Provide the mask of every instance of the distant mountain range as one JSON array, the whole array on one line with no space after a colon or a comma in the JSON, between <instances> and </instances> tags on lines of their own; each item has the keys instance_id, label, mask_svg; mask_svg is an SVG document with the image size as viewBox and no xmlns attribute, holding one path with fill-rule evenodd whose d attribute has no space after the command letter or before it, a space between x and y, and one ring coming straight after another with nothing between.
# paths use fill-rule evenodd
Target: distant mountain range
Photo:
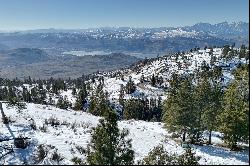
<instances>
[{"instance_id":1,"label":"distant mountain range","mask_svg":"<svg viewBox=\"0 0 250 166\"><path fill-rule=\"evenodd\" d=\"M128 27L112 28L98 28L70 30L46 29L34 30L15 32L4 32L0 33L0 77L5 77L12 78L19 77L21 78L29 76L39 78L62 77L78 77L83 74L95 72L99 70L104 71L116 69L130 65L142 58L148 57L149 58L173 52L182 51L188 51L192 48L197 47L203 48L206 46L221 46L235 43L237 47L242 44L249 45L249 23L242 22L232 23L223 22L218 24L199 23L192 26L178 27L142 28L132 28ZM73 54L77 52L85 56L78 56ZM96 55L96 53L103 53L103 55Z\"/></svg>"},{"instance_id":2,"label":"distant mountain range","mask_svg":"<svg viewBox=\"0 0 250 166\"><path fill-rule=\"evenodd\" d=\"M163 53L190 50L196 46L200 47L217 45L218 46L235 43L238 46L242 44L249 45L249 23L243 22L235 22L231 23L224 22L216 24L199 23L192 26L176 27L145 28L133 28L129 27L111 28L72 29L67 29L63 30L59 29L47 29L31 30L8 33L0 33L0 49L13 49L22 47L43 49L50 54L58 55L65 51L80 50L94 51L99 50L113 52L131 52L150 53L153 55L157 55L157 53Z\"/></svg>"}]
</instances>

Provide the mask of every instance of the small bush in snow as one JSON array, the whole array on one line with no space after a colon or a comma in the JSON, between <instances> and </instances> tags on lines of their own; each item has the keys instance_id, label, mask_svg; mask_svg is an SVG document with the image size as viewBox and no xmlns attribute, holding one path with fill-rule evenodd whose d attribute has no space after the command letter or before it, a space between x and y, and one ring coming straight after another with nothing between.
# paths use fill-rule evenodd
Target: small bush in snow
<instances>
[{"instance_id":1,"label":"small bush in snow","mask_svg":"<svg viewBox=\"0 0 250 166\"><path fill-rule=\"evenodd\" d=\"M64 160L64 157L60 155L57 151L57 149L53 152L52 157L51 159L57 162L58 163L63 160Z\"/></svg>"},{"instance_id":2,"label":"small bush in snow","mask_svg":"<svg viewBox=\"0 0 250 166\"><path fill-rule=\"evenodd\" d=\"M67 125L65 126L71 125L65 120L60 124L63 125Z\"/></svg>"},{"instance_id":3,"label":"small bush in snow","mask_svg":"<svg viewBox=\"0 0 250 166\"><path fill-rule=\"evenodd\" d=\"M35 130L37 129L35 121L31 118L29 121L29 124L32 129Z\"/></svg>"},{"instance_id":4,"label":"small bush in snow","mask_svg":"<svg viewBox=\"0 0 250 166\"><path fill-rule=\"evenodd\" d=\"M33 158L36 164L43 164L43 161L45 158L53 161L57 162L57 164L65 158L59 154L58 154L57 150L54 146L41 144L41 145L38 146L37 149L36 153L33 156Z\"/></svg>"},{"instance_id":5,"label":"small bush in snow","mask_svg":"<svg viewBox=\"0 0 250 166\"><path fill-rule=\"evenodd\" d=\"M39 127L39 130L45 133L46 131L47 133L48 129L46 124L43 124L43 126Z\"/></svg>"},{"instance_id":6,"label":"small bush in snow","mask_svg":"<svg viewBox=\"0 0 250 166\"><path fill-rule=\"evenodd\" d=\"M75 122L73 122L71 126L72 131L73 130L77 127L77 123Z\"/></svg>"},{"instance_id":7,"label":"small bush in snow","mask_svg":"<svg viewBox=\"0 0 250 166\"><path fill-rule=\"evenodd\" d=\"M88 151L87 150L80 146L76 146L76 148L80 154L84 154Z\"/></svg>"},{"instance_id":8,"label":"small bush in snow","mask_svg":"<svg viewBox=\"0 0 250 166\"><path fill-rule=\"evenodd\" d=\"M34 130L38 129L37 128L35 123L31 124L30 123L30 127Z\"/></svg>"},{"instance_id":9,"label":"small bush in snow","mask_svg":"<svg viewBox=\"0 0 250 166\"><path fill-rule=\"evenodd\" d=\"M57 118L51 117L49 119L45 119L45 124L50 124L51 126L55 126L60 125L60 122Z\"/></svg>"},{"instance_id":10,"label":"small bush in snow","mask_svg":"<svg viewBox=\"0 0 250 166\"><path fill-rule=\"evenodd\" d=\"M18 137L14 139L14 143L15 147L25 149L29 144L29 143L28 139L27 139L21 135L18 136Z\"/></svg>"},{"instance_id":11,"label":"small bush in snow","mask_svg":"<svg viewBox=\"0 0 250 166\"><path fill-rule=\"evenodd\" d=\"M185 149L185 153L178 157L178 163L181 165L199 165L198 160L199 162L200 158L199 156L195 156L195 151L194 153L190 147Z\"/></svg>"},{"instance_id":12,"label":"small bush in snow","mask_svg":"<svg viewBox=\"0 0 250 166\"><path fill-rule=\"evenodd\" d=\"M36 153L33 157L34 157L34 159L35 163L39 163L40 162L44 159L46 158L44 157L46 157L48 153L48 149L46 149L45 145L42 144L38 146Z\"/></svg>"},{"instance_id":13,"label":"small bush in snow","mask_svg":"<svg viewBox=\"0 0 250 166\"><path fill-rule=\"evenodd\" d=\"M9 124L11 122L10 118L6 116L2 116L2 120L3 124Z\"/></svg>"},{"instance_id":14,"label":"small bush in snow","mask_svg":"<svg viewBox=\"0 0 250 166\"><path fill-rule=\"evenodd\" d=\"M85 165L83 161L81 161L83 160L77 157L73 157L71 160L74 164L79 165Z\"/></svg>"},{"instance_id":15,"label":"small bush in snow","mask_svg":"<svg viewBox=\"0 0 250 166\"><path fill-rule=\"evenodd\" d=\"M164 149L163 145L160 145L156 147L151 151L149 153L144 159L139 161L138 164L141 165L196 165L200 164L198 162L200 158L200 157L195 156L195 154L190 147L185 149L185 153L179 156L175 154L170 154L165 150Z\"/></svg>"},{"instance_id":16,"label":"small bush in snow","mask_svg":"<svg viewBox=\"0 0 250 166\"><path fill-rule=\"evenodd\" d=\"M179 138L180 136L180 134L176 133L172 133L170 137L171 138Z\"/></svg>"},{"instance_id":17,"label":"small bush in snow","mask_svg":"<svg viewBox=\"0 0 250 166\"><path fill-rule=\"evenodd\" d=\"M166 151L164 149L163 145L160 145L156 147L155 146L153 150L149 152L148 156L147 156L142 160L137 163L140 165L177 165L178 163L178 161L175 155L171 155Z\"/></svg>"}]
</instances>

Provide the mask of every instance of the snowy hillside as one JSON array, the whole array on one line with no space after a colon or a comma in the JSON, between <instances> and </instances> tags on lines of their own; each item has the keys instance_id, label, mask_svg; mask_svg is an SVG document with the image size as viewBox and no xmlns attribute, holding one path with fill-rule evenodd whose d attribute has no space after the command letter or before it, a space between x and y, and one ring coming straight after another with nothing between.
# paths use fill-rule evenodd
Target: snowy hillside
<instances>
[{"instance_id":1,"label":"snowy hillside","mask_svg":"<svg viewBox=\"0 0 250 166\"><path fill-rule=\"evenodd\" d=\"M0 164L75 164L76 159L81 159L86 162L86 147L90 141L92 128L97 126L101 117L92 115L90 109L91 98L102 98L96 95L98 88L103 82L103 91L106 95L109 102L110 106L120 113L123 107L120 101L122 87L126 87L132 81L135 87L134 91L130 93L125 92L122 98L123 101L133 98L149 99L149 105L153 105L150 100L155 98L155 104L168 98L171 78L174 73L179 75L197 73L205 63L211 68L221 67L222 76L219 79L221 86L226 89L228 84L235 78L232 73L239 64L249 63L249 60L237 56L233 56L227 59L223 58L223 48L210 48L205 50L197 49L188 52L178 53L164 56L152 59L146 59L138 62L130 67L109 72L97 72L75 80L52 80L54 79L37 81L27 80L23 82L17 80L13 81L0 79L1 84L0 89L0 100L9 100L9 95L13 95L14 99L18 98L27 104L27 108L20 111L15 108L7 107L6 103L3 103L3 110L9 120L9 124L3 123L3 114L1 111L0 124ZM167 151L171 154L175 153L179 155L184 153L184 149L181 144L182 141L180 136L175 136L166 129L163 122L148 122L151 121L161 121L162 119L155 120L151 119L146 121L132 119L126 120L119 116L118 125L120 129L126 128L130 132L129 136L132 140L132 147L135 153L135 164L142 159L155 147L162 144ZM216 131L212 131L212 145L192 145L196 155L201 157L198 164L248 165L249 161L249 153L247 150L250 146L244 142L237 142L243 150L239 151L230 151L225 145L223 138L223 133ZM19 138L21 137L27 138L29 145L26 149L20 149L15 147L13 138ZM43 147L45 158L41 160L36 160L37 152L41 153L41 147ZM207 141L209 136L207 130L202 130L202 140ZM233 48L236 53L241 51L237 48ZM83 106L76 108L77 102ZM155 79L155 84L152 86L153 78ZM85 96L79 100L79 96Z\"/></svg>"},{"instance_id":2,"label":"snowy hillside","mask_svg":"<svg viewBox=\"0 0 250 166\"><path fill-rule=\"evenodd\" d=\"M169 87L169 81L173 73L181 74L186 73L193 73L201 67L204 60L210 67L218 66L222 67L222 75L221 82L222 86L226 86L233 78L231 71L236 68L238 64L243 64L247 62L244 58L240 59L237 56L230 60L225 60L222 56L222 48L213 48L213 56L217 58L213 66L211 64L211 60L210 49L203 50L199 50L182 54L178 56L174 54L169 56L160 57L150 61L144 65L138 64L135 68L106 73L97 75L100 76L104 76L104 83L105 85L104 90L108 92L110 100L114 102L118 100L121 85L126 86L130 76L132 80L136 85L136 91L131 94L126 94L124 98L126 99L136 97L158 98L159 97L164 100L167 95L167 90ZM150 84L150 80L153 75L163 79L163 83L153 87ZM93 84L93 88L97 86L98 82ZM144 81L142 82L139 80L144 76ZM111 76L115 74L119 76L115 76L117 77ZM121 76L119 75L123 75L123 79ZM178 59L175 58L178 57Z\"/></svg>"},{"instance_id":3,"label":"snowy hillside","mask_svg":"<svg viewBox=\"0 0 250 166\"><path fill-rule=\"evenodd\" d=\"M125 86L128 82L129 78L135 83L136 89L134 93L130 94L125 94L124 99L137 98L155 98L155 99L159 98L162 100L166 99L168 91L168 89L170 86L169 82L173 73L180 74L189 73L193 73L200 69L200 68L205 61L211 68L218 66L222 68L222 72L221 83L224 88L229 82L231 82L234 78L231 72L240 64L250 63L248 59L246 62L245 58L241 58L235 57L231 59L227 60L222 57L222 48L213 48L213 56L217 58L211 66L211 57L210 49L202 50L198 50L184 53L167 55L165 56L147 60L145 65L143 61L138 63L134 66L130 68L108 72L93 74L94 82L90 80L86 80L85 82L90 84L91 89L94 89L98 86L100 77L104 77L104 91L108 92L108 97L111 103L114 103L115 105L119 105L118 101L121 88L121 85ZM60 90L60 94L50 93L51 92L46 93L46 102L49 102L50 97L55 105L60 97L64 98L70 102L74 106L76 99L76 95L72 95L72 88L64 91ZM153 75L157 77L162 80L162 84L161 82L155 86L150 85L150 81ZM23 85L29 92L33 88L39 86L36 84L25 84ZM17 87L19 93L22 93L23 86ZM143 82L141 80L143 76ZM235 48L235 50L240 50ZM44 89L46 88L44 84Z\"/></svg>"},{"instance_id":4,"label":"snowy hillside","mask_svg":"<svg viewBox=\"0 0 250 166\"><path fill-rule=\"evenodd\" d=\"M3 158L0 159L0 164L30 164L34 163L32 156L36 153L37 148L40 144L51 145L53 148L49 148L48 153L45 159L38 164L59 164L55 161L53 161L51 155L56 151L64 159L58 163L61 164L75 164L71 161L73 157L78 157L85 159L84 154L80 154L84 151L81 147L86 148L91 136L91 128L96 126L100 118L83 112L78 112L70 110L63 110L50 106L34 104L27 104L27 109L22 110L20 114L15 108L6 108L6 104L3 104L3 109L7 117L10 117L11 122L7 125L0 123L0 140L5 138L14 138L20 135L31 138L29 141L30 145L25 149L18 149L14 147L14 152L7 155ZM166 129L163 128L163 123L139 121L130 120L128 121L118 121L119 128L125 128L129 129L130 133L129 137L132 138L132 145L135 152L135 157L136 161L143 158L151 149L159 144L163 144L167 152L180 154L184 151L177 139L175 142L170 136ZM247 165L249 161L249 156L248 152L232 152L227 149L214 145L212 146L193 146L197 155L201 156L199 163L204 164ZM1 142L0 151L2 155L6 152L3 147L13 145L13 140L5 142ZM214 133L212 138L214 142L222 142L218 134ZM32 118L36 125L37 129L33 130L29 124ZM52 116L59 124L52 125L50 124ZM46 118L48 125L45 124Z\"/></svg>"}]
</instances>

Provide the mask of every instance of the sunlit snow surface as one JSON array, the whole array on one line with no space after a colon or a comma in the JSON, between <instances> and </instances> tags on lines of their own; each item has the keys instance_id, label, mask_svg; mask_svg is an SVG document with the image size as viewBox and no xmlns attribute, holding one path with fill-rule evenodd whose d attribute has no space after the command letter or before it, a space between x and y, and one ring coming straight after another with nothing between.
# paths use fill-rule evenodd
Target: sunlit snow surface
<instances>
[{"instance_id":1,"label":"sunlit snow surface","mask_svg":"<svg viewBox=\"0 0 250 166\"><path fill-rule=\"evenodd\" d=\"M20 149L14 148L14 153L8 155L0 160L0 164L22 164L25 162L32 165L32 156L35 152L38 145L43 144L51 145L58 149L58 153L62 155L65 159L59 164L72 164L71 159L75 156L85 159L85 156L80 154L76 149L76 146L81 146L85 148L89 142L92 134L90 132L92 127L96 127L100 118L84 112L78 112L70 110L64 110L49 106L34 104L27 104L27 109L25 109L20 113L16 110L12 108L7 109L5 104L3 104L3 109L6 115L13 121L8 125L4 125L1 121L0 126L0 138L9 138L16 137L20 134L31 138L29 147L25 149ZM170 153L175 153L179 154L183 153L183 148L173 140L166 136L171 135L163 127L163 123L130 120L126 121L118 121L119 129L126 128L130 131L129 137L132 138L132 145L135 152L135 159L136 161L143 158L152 148L160 144L163 144L166 150ZM241 164L248 165L249 157L248 152L232 152L223 148L215 146L194 146L197 155L201 156L200 164L227 164L229 165L234 164L238 165ZM45 120L51 117L55 117L64 125L52 126L48 126L48 132L43 132L38 129L36 130L32 130L29 125L29 119L33 118L38 128L42 126ZM223 141L219 138L219 134L215 132L212 138L213 143L219 142ZM47 158L39 164L57 164L47 157ZM13 141L8 141L0 145L6 144L13 145ZM75 129L70 128L74 122L76 125ZM2 148L0 146L0 150L2 154L4 153Z\"/></svg>"},{"instance_id":2,"label":"sunlit snow surface","mask_svg":"<svg viewBox=\"0 0 250 166\"><path fill-rule=\"evenodd\" d=\"M109 94L109 98L112 100L118 100L120 88L121 84L125 86L130 76L134 82L137 86L136 92L130 95L125 95L126 99L133 97L139 97L142 93L148 98L154 98L161 97L163 100L166 99L166 94L163 89L164 88L158 87L152 87L149 82L143 83L145 84L140 84L140 79L143 74L149 81L153 74L158 77L163 76L164 84L168 86L169 82L168 81L173 73L181 74L186 73L192 73L196 70L199 69L203 62L204 61L209 64L211 57L209 54L210 49L205 49L207 50L202 50L194 51L191 53L185 53L184 57L186 57L188 65L186 69L180 55L176 62L175 60L175 56L171 56L152 61L151 63L139 68L139 72L135 72L130 70L124 74L124 81L122 81L120 77L112 78L108 76L103 79L105 84L104 88ZM221 59L222 53L222 48L213 48L213 55L218 58L217 66L222 64L230 66L230 70L223 70L222 72L224 81L222 83L223 86L227 85L234 78L231 72L240 63L245 63L245 60L236 58L232 59L233 60L225 61L222 57ZM181 68L178 68L178 62L180 62ZM97 85L93 85L94 87Z\"/></svg>"}]
</instances>

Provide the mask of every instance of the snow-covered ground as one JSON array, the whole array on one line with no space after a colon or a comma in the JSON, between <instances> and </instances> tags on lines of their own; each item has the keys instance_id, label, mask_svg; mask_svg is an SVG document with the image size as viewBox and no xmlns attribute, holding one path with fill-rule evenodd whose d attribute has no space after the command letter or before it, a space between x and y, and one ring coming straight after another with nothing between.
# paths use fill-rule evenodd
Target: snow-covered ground
<instances>
[{"instance_id":1,"label":"snow-covered ground","mask_svg":"<svg viewBox=\"0 0 250 166\"><path fill-rule=\"evenodd\" d=\"M5 138L11 138L16 137L20 134L26 137L31 137L30 144L26 149L20 149L14 148L14 153L9 154L0 160L0 164L32 164L32 157L36 152L38 145L43 144L54 146L59 154L65 158L59 164L75 164L70 160L76 156L85 159L85 156L77 150L78 146L86 148L91 138L91 129L97 125L100 118L84 112L80 112L69 110L64 110L56 108L52 106L40 105L30 103L32 104L27 104L27 109L22 110L20 113L14 108L6 108L6 104L3 104L3 109L7 117L10 117L12 122L7 125L3 124L0 120L0 139ZM183 148L177 142L170 138L170 133L163 127L163 123L155 122L150 122L130 120L126 121L118 121L119 129L126 128L130 131L129 137L132 138L132 145L135 152L135 159L136 161L143 158L154 147L160 144L163 144L166 150L170 153L175 153L180 154L184 152ZM199 162L200 164L247 165L249 162L249 152L232 152L227 149L213 145L211 146L193 146L194 149L197 155L202 156ZM59 120L60 124L55 126L48 125L45 133L40 128L44 125L45 119L47 119L53 117ZM219 142L223 142L220 138L220 133L214 131L212 141ZM7 145L13 145L13 141L9 141L5 142L0 142L0 153L4 154L2 146ZM39 164L57 164L57 163L49 159L49 155ZM29 124L31 118L36 122L37 130L32 129ZM48 152L52 154L52 150Z\"/></svg>"},{"instance_id":2,"label":"snow-covered ground","mask_svg":"<svg viewBox=\"0 0 250 166\"><path fill-rule=\"evenodd\" d=\"M126 85L130 76L136 87L136 91L132 94L126 94L124 98L127 99L133 97L138 97L142 95L148 98L156 98L160 97L163 101L167 97L165 89L161 86L169 87L169 80L173 73L181 74L186 73L193 73L200 68L204 61L211 67L211 61L210 49L201 50L189 52L178 56L174 55L163 57L156 59L149 63L145 65L141 66L136 70L129 69L124 71L118 71L123 73L124 78L122 81L121 77L111 77L107 74L104 78L104 90L108 92L110 101L118 101L119 95L121 85ZM231 72L240 63L246 63L246 59L240 59L237 57L227 61L222 58L222 48L213 48L213 56L217 58L214 66L221 66L223 67L222 74L223 81L221 82L223 86L226 86L229 82L233 80L234 78ZM163 84L160 86L152 87L149 81L153 75L163 78ZM142 76L142 74L147 81L144 84L140 83L140 79ZM93 86L93 87L97 86L97 79ZM223 66L228 66L228 68Z\"/></svg>"}]
</instances>

